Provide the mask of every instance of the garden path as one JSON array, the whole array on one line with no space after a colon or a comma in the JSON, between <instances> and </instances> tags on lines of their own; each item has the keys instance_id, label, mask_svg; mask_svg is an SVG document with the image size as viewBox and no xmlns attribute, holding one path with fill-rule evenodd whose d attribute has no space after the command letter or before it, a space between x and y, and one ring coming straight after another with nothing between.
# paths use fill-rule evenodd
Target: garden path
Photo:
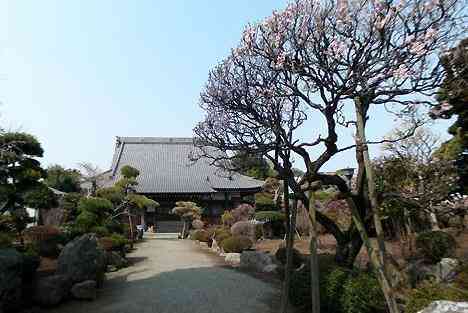
<instances>
[{"instance_id":1,"label":"garden path","mask_svg":"<svg viewBox=\"0 0 468 313\"><path fill-rule=\"evenodd\" d=\"M278 291L273 285L231 268L225 267L222 258L200 249L193 241L165 238L160 239L150 236L141 243L137 245L137 249L128 255L129 259L134 265L116 272L108 274L104 287L99 290L97 300L90 302L82 302L74 301L68 302L48 312L59 313L197 313L262 313L274 312L279 298Z\"/></svg>"}]
</instances>

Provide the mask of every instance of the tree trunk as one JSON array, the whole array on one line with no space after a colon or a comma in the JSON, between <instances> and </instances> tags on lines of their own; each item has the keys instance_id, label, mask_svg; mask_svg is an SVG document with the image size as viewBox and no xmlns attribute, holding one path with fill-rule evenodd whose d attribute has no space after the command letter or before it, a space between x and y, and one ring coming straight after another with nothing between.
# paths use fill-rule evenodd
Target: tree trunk
<instances>
[{"instance_id":1,"label":"tree trunk","mask_svg":"<svg viewBox=\"0 0 468 313\"><path fill-rule=\"evenodd\" d=\"M186 226L187 222L184 218L183 223L183 227L181 236L183 238L181 239L185 239Z\"/></svg>"},{"instance_id":2,"label":"tree trunk","mask_svg":"<svg viewBox=\"0 0 468 313\"><path fill-rule=\"evenodd\" d=\"M395 299L391 282L390 282L386 264L387 260L386 250L382 223L378 208L378 203L375 188L375 182L374 173L370 159L365 132L365 121L367 109L364 109L364 104L360 98L356 98L355 100L357 127L356 140L357 146L362 152L366 174L368 191L371 204L371 211L373 214L374 224L376 231L378 244L377 247L377 254L378 262L373 262L378 265L377 272L382 286L382 290L385 296L390 313L395 313L399 312L399 309ZM367 238L363 240L369 250L370 240ZM374 258L372 254L368 254L371 260ZM362 224L362 228L365 233L365 229Z\"/></svg>"},{"instance_id":3,"label":"tree trunk","mask_svg":"<svg viewBox=\"0 0 468 313\"><path fill-rule=\"evenodd\" d=\"M133 228L133 223L132 218L130 212L127 212L129 221L130 235L130 246L133 250L134 237Z\"/></svg>"},{"instance_id":4,"label":"tree trunk","mask_svg":"<svg viewBox=\"0 0 468 313\"><path fill-rule=\"evenodd\" d=\"M286 217L286 256L285 275L282 288L281 308L280 313L287 313L288 309L289 301L289 294L291 277L292 261L292 246L294 238L294 230L292 226L292 220L289 207L289 189L288 184L286 179L284 179L284 193L283 191L284 198L284 205Z\"/></svg>"},{"instance_id":5,"label":"tree trunk","mask_svg":"<svg viewBox=\"0 0 468 313\"><path fill-rule=\"evenodd\" d=\"M432 212L430 212L429 215L429 217L431 225L431 230L434 231L439 231L440 229L437 218L436 214Z\"/></svg>"},{"instance_id":6,"label":"tree trunk","mask_svg":"<svg viewBox=\"0 0 468 313\"><path fill-rule=\"evenodd\" d=\"M309 213L311 222L310 233L310 247L311 285L311 293L312 309L312 313L320 313L320 303L319 280L319 274L318 253L317 248L318 250L317 241L318 237L317 230L316 211L314 195L314 191L309 191Z\"/></svg>"}]
</instances>

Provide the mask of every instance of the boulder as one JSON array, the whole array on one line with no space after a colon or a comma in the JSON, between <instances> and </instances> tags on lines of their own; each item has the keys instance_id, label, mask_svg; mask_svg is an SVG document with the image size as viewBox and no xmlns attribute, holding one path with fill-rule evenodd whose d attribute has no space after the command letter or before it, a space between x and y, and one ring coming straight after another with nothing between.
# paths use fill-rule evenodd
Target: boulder
<instances>
[{"instance_id":1,"label":"boulder","mask_svg":"<svg viewBox=\"0 0 468 313\"><path fill-rule=\"evenodd\" d=\"M15 249L10 248L6 249L0 249L0 312L17 311L21 307L22 291L21 285L23 280L21 279L22 273L23 257Z\"/></svg>"},{"instance_id":2,"label":"boulder","mask_svg":"<svg viewBox=\"0 0 468 313\"><path fill-rule=\"evenodd\" d=\"M108 267L111 266L113 266L117 268L118 269L123 268L128 266L129 264L128 260L123 257L117 252L113 251L110 251L106 253L106 263Z\"/></svg>"},{"instance_id":3,"label":"boulder","mask_svg":"<svg viewBox=\"0 0 468 313\"><path fill-rule=\"evenodd\" d=\"M441 281L445 281L453 279L456 275L456 270L460 263L457 259L449 258L443 258L440 262L435 265L433 271L434 269L435 275L437 280Z\"/></svg>"},{"instance_id":4,"label":"boulder","mask_svg":"<svg viewBox=\"0 0 468 313\"><path fill-rule=\"evenodd\" d=\"M468 302L462 302L442 301L434 301L427 307L423 310L417 313L468 313Z\"/></svg>"},{"instance_id":5,"label":"boulder","mask_svg":"<svg viewBox=\"0 0 468 313\"><path fill-rule=\"evenodd\" d=\"M71 282L73 284L89 280L95 280L99 285L103 282L105 269L106 269L106 254L98 245L97 237L93 234L87 234L75 239L67 244L59 255L56 274L66 276Z\"/></svg>"},{"instance_id":6,"label":"boulder","mask_svg":"<svg viewBox=\"0 0 468 313\"><path fill-rule=\"evenodd\" d=\"M240 258L241 254L239 253L226 253L225 256L225 262L233 266L236 266L240 264Z\"/></svg>"},{"instance_id":7,"label":"boulder","mask_svg":"<svg viewBox=\"0 0 468 313\"><path fill-rule=\"evenodd\" d=\"M71 286L71 284L67 277L63 275L53 275L40 278L37 282L35 288L33 296L34 301L38 304L42 306L53 306L58 304L64 299L68 296Z\"/></svg>"},{"instance_id":8,"label":"boulder","mask_svg":"<svg viewBox=\"0 0 468 313\"><path fill-rule=\"evenodd\" d=\"M97 294L97 290L96 289L97 285L96 281L92 280L86 280L86 281L79 283L75 284L71 289L71 294L72 294L74 298L82 300L92 300L96 299Z\"/></svg>"},{"instance_id":9,"label":"boulder","mask_svg":"<svg viewBox=\"0 0 468 313\"><path fill-rule=\"evenodd\" d=\"M274 264L270 264L270 265L265 266L262 271L264 273L277 273L278 271L278 265Z\"/></svg>"},{"instance_id":10,"label":"boulder","mask_svg":"<svg viewBox=\"0 0 468 313\"><path fill-rule=\"evenodd\" d=\"M240 267L246 269L252 270L258 272L265 272L265 268L268 267L267 271L271 271L270 266L273 265L273 260L270 254L264 252L258 251L242 251L240 258Z\"/></svg>"}]
</instances>

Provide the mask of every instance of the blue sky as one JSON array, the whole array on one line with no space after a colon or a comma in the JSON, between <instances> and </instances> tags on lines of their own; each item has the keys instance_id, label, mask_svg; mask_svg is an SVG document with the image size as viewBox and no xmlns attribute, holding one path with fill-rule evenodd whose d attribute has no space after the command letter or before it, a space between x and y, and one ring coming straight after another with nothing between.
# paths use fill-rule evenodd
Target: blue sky
<instances>
[{"instance_id":1,"label":"blue sky","mask_svg":"<svg viewBox=\"0 0 468 313\"><path fill-rule=\"evenodd\" d=\"M198 105L199 94L207 78L208 71L228 54L229 50L237 44L246 23L257 21L285 5L285 1L274 0L262 1L243 0L233 1L182 1L95 1L3 0L0 5L0 125L8 129L25 131L36 135L45 149L44 165L57 163L72 168L77 162L90 161L104 169L109 168L116 136L191 136L193 126L203 117ZM393 126L394 121L379 111L370 126L374 137L380 137ZM337 157L327 166L328 170L353 165L353 156L351 152ZM441 122L435 128L444 133L448 122ZM349 141L351 132L346 130L342 133Z\"/></svg>"}]
</instances>

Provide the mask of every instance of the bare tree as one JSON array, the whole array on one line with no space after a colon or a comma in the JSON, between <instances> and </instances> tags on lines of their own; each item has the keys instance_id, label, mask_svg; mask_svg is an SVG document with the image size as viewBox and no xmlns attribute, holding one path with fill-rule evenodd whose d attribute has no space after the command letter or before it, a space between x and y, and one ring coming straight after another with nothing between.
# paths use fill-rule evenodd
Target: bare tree
<instances>
[{"instance_id":1,"label":"bare tree","mask_svg":"<svg viewBox=\"0 0 468 313\"><path fill-rule=\"evenodd\" d=\"M99 175L103 172L102 171L99 167L95 165L90 162L82 162L77 164L79 168L84 182L88 183L92 186L91 187L89 191L90 196L95 196L97 190L99 186L100 179Z\"/></svg>"}]
</instances>

